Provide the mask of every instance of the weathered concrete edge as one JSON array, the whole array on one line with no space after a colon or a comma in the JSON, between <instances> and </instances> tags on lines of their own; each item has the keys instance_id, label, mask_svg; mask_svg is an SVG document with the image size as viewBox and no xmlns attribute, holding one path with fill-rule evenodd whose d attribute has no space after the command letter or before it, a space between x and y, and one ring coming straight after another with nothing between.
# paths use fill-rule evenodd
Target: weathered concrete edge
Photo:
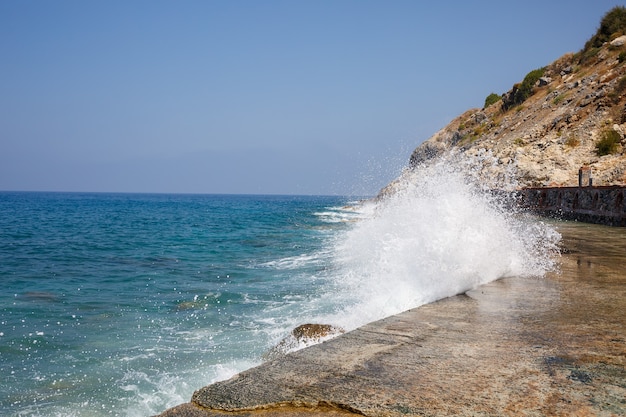
<instances>
[{"instance_id":1,"label":"weathered concrete edge","mask_svg":"<svg viewBox=\"0 0 626 417\"><path fill-rule=\"evenodd\" d=\"M254 414L254 416L269 417L283 416L287 415L292 416L317 416L322 415L325 417L344 417L349 416L362 415L361 413L344 410L340 407L335 406L321 402L317 404L277 404L270 406L247 410L224 411L205 408L195 403L191 402L176 406L155 417L221 417L244 416L248 417Z\"/></svg>"},{"instance_id":2,"label":"weathered concrete edge","mask_svg":"<svg viewBox=\"0 0 626 417\"><path fill-rule=\"evenodd\" d=\"M292 416L315 416L334 417L362 415L371 415L365 410L361 410L357 402L345 401L334 401L322 395L311 395L301 388L310 384L306 374L292 375L288 385L284 379L285 368L305 366L315 369L315 377L335 376L329 365L337 363L339 367L359 366L367 360L376 360L377 355L384 354L394 355L393 350L397 346L415 344L415 331L426 334L439 328L431 323L414 322L416 312L432 309L436 310L438 306L448 304L452 305L461 299L464 303L471 298L463 294L444 298L364 325L349 332L341 334L330 340L297 351L278 359L271 360L237 374L227 380L214 383L200 388L194 392L190 402L173 407L154 417L206 417L249 416L275 417L287 415ZM350 387L354 392L363 384L367 384L367 377ZM354 363L346 363L346 353L353 358ZM411 323L410 330L403 328L403 323ZM278 387L280 390L266 390L270 386ZM446 315L442 314L441 319L446 320Z\"/></svg>"}]
</instances>

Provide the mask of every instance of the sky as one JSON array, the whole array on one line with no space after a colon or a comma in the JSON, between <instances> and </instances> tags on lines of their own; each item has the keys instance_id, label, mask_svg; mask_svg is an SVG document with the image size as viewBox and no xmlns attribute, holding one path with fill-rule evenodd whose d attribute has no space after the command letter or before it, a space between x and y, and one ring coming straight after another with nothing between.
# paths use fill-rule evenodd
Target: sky
<instances>
[{"instance_id":1,"label":"sky","mask_svg":"<svg viewBox=\"0 0 626 417\"><path fill-rule=\"evenodd\" d=\"M565 53L579 51L594 33L606 12L625 1L588 0L552 1L379 1L357 0L276 1L218 0L188 1L130 0L0 0L0 191L27 191L348 195L372 195L398 175L414 148L467 109L481 108L488 93L505 93L531 70L547 65Z\"/></svg>"}]
</instances>

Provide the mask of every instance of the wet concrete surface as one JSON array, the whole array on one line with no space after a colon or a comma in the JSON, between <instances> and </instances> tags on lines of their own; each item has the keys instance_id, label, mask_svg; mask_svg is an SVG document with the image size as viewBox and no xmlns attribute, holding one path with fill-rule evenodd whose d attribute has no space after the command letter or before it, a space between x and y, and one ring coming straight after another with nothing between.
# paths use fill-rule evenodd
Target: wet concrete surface
<instances>
[{"instance_id":1,"label":"wet concrete surface","mask_svg":"<svg viewBox=\"0 0 626 417\"><path fill-rule=\"evenodd\" d=\"M161 417L253 416L306 415L342 416L347 415L388 416L418 415L433 416L626 416L626 229L562 222L558 227L563 235L563 252L560 270L543 278L504 278L464 294L435 302L365 326L326 342L263 364L225 381L204 387L195 392L190 402L164 412Z\"/></svg>"}]
</instances>

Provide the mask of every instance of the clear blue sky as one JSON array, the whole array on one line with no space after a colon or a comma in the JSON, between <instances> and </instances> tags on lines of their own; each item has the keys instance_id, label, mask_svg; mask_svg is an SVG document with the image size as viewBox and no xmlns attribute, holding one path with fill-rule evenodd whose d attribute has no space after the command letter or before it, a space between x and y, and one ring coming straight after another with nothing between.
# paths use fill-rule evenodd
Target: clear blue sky
<instances>
[{"instance_id":1,"label":"clear blue sky","mask_svg":"<svg viewBox=\"0 0 626 417\"><path fill-rule=\"evenodd\" d=\"M0 190L308 194L373 194L397 174L414 148L466 109L481 106L489 92L504 93L533 69L546 65L567 52L577 52L597 28L604 13L624 1L364 1L360 0L310 1L163 1L1 0L0 5Z\"/></svg>"}]
</instances>

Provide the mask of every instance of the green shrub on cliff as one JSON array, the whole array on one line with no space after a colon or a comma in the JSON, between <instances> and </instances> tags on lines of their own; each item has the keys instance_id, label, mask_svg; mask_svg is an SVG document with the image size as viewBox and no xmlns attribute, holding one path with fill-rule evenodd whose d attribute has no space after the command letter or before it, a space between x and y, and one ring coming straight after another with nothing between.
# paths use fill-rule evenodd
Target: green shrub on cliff
<instances>
[{"instance_id":1,"label":"green shrub on cliff","mask_svg":"<svg viewBox=\"0 0 626 417\"><path fill-rule=\"evenodd\" d=\"M626 34L626 7L620 6L615 7L605 14L601 21L600 25L596 32L585 44L583 49L577 54L578 56L579 63L583 65L591 61L598 53L603 44L610 41L616 37L621 35Z\"/></svg>"},{"instance_id":2,"label":"green shrub on cliff","mask_svg":"<svg viewBox=\"0 0 626 417\"><path fill-rule=\"evenodd\" d=\"M579 62L582 66L588 63L599 54L601 48L597 47L590 47L592 48L585 49L579 53Z\"/></svg>"},{"instance_id":3,"label":"green shrub on cliff","mask_svg":"<svg viewBox=\"0 0 626 417\"><path fill-rule=\"evenodd\" d=\"M543 75L545 71L545 67L531 71L527 74L524 79L515 92L514 96L514 100L516 104L520 104L533 94L533 90L537 82Z\"/></svg>"},{"instance_id":4,"label":"green shrub on cliff","mask_svg":"<svg viewBox=\"0 0 626 417\"><path fill-rule=\"evenodd\" d=\"M522 82L514 85L512 90L502 97L503 103L502 108L506 111L520 105L534 93L535 86L540 78L544 75L546 68L542 67L529 72L525 77Z\"/></svg>"},{"instance_id":5,"label":"green shrub on cliff","mask_svg":"<svg viewBox=\"0 0 626 417\"><path fill-rule=\"evenodd\" d=\"M598 156L608 155L617 152L619 144L621 140L621 136L618 132L613 129L605 129L601 134L600 138L596 144L596 152Z\"/></svg>"},{"instance_id":6,"label":"green shrub on cliff","mask_svg":"<svg viewBox=\"0 0 626 417\"><path fill-rule=\"evenodd\" d=\"M626 7L620 6L615 7L605 14L601 21L600 26L595 34L585 44L583 51L601 47L604 43L609 41L616 35L626 34Z\"/></svg>"},{"instance_id":7,"label":"green shrub on cliff","mask_svg":"<svg viewBox=\"0 0 626 417\"><path fill-rule=\"evenodd\" d=\"M484 105L484 108L486 108L495 103L501 100L501 96L495 93L491 93L486 97Z\"/></svg>"}]
</instances>

